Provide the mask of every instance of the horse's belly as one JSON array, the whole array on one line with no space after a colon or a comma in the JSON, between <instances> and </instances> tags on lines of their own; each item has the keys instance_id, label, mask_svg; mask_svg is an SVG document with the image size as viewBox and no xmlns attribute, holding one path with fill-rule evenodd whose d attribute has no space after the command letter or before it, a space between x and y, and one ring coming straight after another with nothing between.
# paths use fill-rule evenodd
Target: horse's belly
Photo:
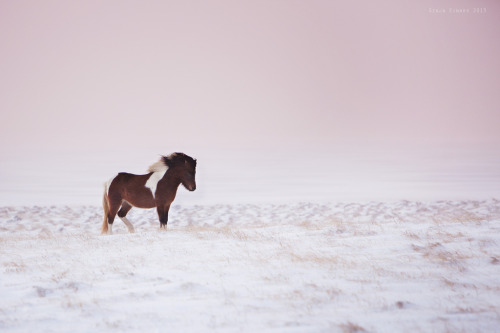
<instances>
[{"instance_id":1,"label":"horse's belly","mask_svg":"<svg viewBox=\"0 0 500 333\"><path fill-rule=\"evenodd\" d=\"M133 206L139 208L152 208L156 207L156 203L154 198L150 190L146 189L144 190L132 192L129 192L124 195L124 200L125 200Z\"/></svg>"}]
</instances>

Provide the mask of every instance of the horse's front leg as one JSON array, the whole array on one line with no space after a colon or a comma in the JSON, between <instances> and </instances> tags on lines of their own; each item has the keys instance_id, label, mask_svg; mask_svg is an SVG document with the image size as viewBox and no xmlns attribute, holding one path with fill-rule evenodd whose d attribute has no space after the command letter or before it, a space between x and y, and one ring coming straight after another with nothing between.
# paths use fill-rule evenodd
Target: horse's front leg
<instances>
[{"instance_id":1,"label":"horse's front leg","mask_svg":"<svg viewBox=\"0 0 500 333\"><path fill-rule=\"evenodd\" d=\"M160 222L160 228L164 227L166 229L168 221L168 214L170 206L171 205L167 205L163 206L158 206L157 209L158 215Z\"/></svg>"}]
</instances>

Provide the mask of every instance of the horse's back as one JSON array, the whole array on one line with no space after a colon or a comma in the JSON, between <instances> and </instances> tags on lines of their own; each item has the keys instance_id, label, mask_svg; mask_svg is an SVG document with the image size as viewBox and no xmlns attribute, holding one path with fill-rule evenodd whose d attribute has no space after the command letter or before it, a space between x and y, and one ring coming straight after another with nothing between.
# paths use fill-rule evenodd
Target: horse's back
<instances>
[{"instance_id":1,"label":"horse's back","mask_svg":"<svg viewBox=\"0 0 500 333\"><path fill-rule=\"evenodd\" d=\"M119 197L134 206L142 208L151 208L156 206L155 201L150 189L145 186L145 185L151 174L137 175L125 172L120 172L112 181L109 195Z\"/></svg>"},{"instance_id":2,"label":"horse's back","mask_svg":"<svg viewBox=\"0 0 500 333\"><path fill-rule=\"evenodd\" d=\"M145 183L151 174L151 173L140 175L124 172L119 172L121 173L118 173L117 177L119 177L123 180L128 182L133 181L139 181L144 180L144 184Z\"/></svg>"}]
</instances>

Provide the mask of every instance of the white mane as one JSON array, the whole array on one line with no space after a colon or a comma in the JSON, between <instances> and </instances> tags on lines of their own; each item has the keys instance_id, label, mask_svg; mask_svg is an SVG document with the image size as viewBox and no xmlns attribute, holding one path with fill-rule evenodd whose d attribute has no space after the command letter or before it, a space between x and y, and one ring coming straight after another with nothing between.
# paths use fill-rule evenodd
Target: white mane
<instances>
[{"instance_id":1,"label":"white mane","mask_svg":"<svg viewBox=\"0 0 500 333\"><path fill-rule=\"evenodd\" d=\"M162 159L161 159L150 166L149 165L148 172L163 172L167 170L168 168L165 164L162 157Z\"/></svg>"},{"instance_id":2,"label":"white mane","mask_svg":"<svg viewBox=\"0 0 500 333\"><path fill-rule=\"evenodd\" d=\"M146 187L150 189L153 195L154 198L155 196L156 188L158 183L163 177L168 169L168 167L165 163L162 157L161 159L153 164L148 168L148 172L152 172L145 185Z\"/></svg>"}]
</instances>

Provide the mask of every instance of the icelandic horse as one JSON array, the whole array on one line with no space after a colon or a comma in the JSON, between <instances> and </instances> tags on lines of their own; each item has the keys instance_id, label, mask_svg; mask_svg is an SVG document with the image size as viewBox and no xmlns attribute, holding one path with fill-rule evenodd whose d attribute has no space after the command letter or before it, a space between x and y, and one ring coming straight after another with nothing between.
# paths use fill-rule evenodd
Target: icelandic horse
<instances>
[{"instance_id":1,"label":"icelandic horse","mask_svg":"<svg viewBox=\"0 0 500 333\"><path fill-rule=\"evenodd\" d=\"M173 153L167 156L162 156L160 160L149 167L147 174L141 175L137 175L129 173L120 173L106 183L103 196L104 219L102 226L102 234L112 234L112 227L116 214L124 222L131 233L134 232L134 228L126 216L132 207L143 208L152 208L156 207L160 223L160 228L167 226L169 209L176 195L180 183L188 190L193 192L196 188L196 184L195 177L197 160L183 153Z\"/></svg>"}]
</instances>

